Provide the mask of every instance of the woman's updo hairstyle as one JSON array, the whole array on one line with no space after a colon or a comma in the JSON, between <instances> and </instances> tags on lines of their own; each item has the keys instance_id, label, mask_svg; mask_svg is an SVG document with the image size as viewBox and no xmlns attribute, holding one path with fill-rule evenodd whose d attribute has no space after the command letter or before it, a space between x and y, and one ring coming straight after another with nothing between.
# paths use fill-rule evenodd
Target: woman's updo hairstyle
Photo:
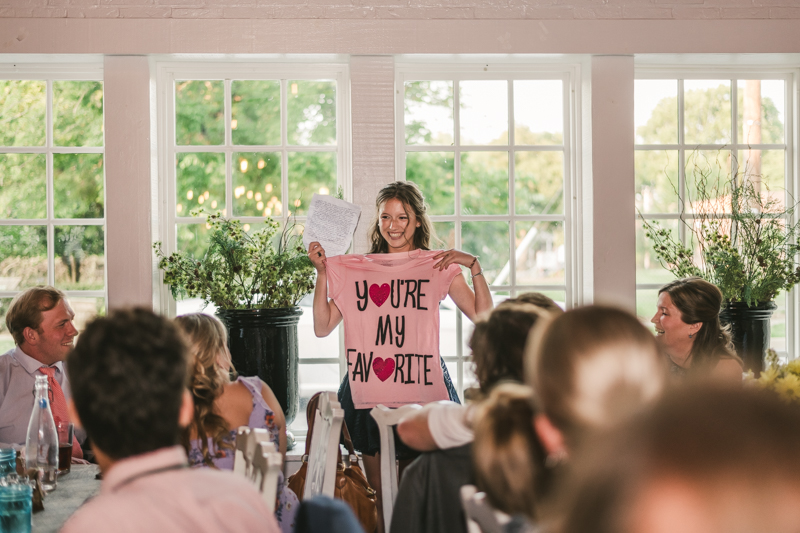
<instances>
[{"instance_id":1,"label":"woman's updo hairstyle","mask_svg":"<svg viewBox=\"0 0 800 533\"><path fill-rule=\"evenodd\" d=\"M547 416L553 425L563 433L569 449L575 448L586 431L615 425L660 395L665 385L666 375L665 363L654 336L634 315L616 308L601 306L590 306L571 310L559 315L552 315L538 324L532 333L526 351L526 381L533 387L537 410Z\"/></svg>"},{"instance_id":2,"label":"woman's updo hairstyle","mask_svg":"<svg viewBox=\"0 0 800 533\"><path fill-rule=\"evenodd\" d=\"M410 208L420 225L415 229L413 241L414 249L429 250L431 246L431 242L435 239L435 235L432 224L427 213L427 207L423 194L415 183L411 181L394 181L380 190L376 198L376 216L370 227L368 234L370 245L369 253L388 253L388 244L380 232L379 212L382 204L389 200L394 199L401 201L407 214Z\"/></svg>"},{"instance_id":3,"label":"woman's updo hairstyle","mask_svg":"<svg viewBox=\"0 0 800 533\"><path fill-rule=\"evenodd\" d=\"M699 277L688 277L675 280L665 285L659 290L659 294L668 293L673 304L681 314L681 320L688 324L702 323L702 325L695 336L690 355L691 367L695 369L712 369L721 358L731 358L739 360L734 351L728 326L722 327L719 316L723 300L723 294L718 287Z\"/></svg>"}]
</instances>

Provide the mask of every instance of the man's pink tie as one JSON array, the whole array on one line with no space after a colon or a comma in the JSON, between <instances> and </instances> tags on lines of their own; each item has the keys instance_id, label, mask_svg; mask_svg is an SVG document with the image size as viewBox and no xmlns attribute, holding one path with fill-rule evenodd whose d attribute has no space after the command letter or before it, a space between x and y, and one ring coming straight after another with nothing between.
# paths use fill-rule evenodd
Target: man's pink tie
<instances>
[{"instance_id":1,"label":"man's pink tie","mask_svg":"<svg viewBox=\"0 0 800 533\"><path fill-rule=\"evenodd\" d=\"M60 420L70 422L66 401L61 386L54 377L56 369L55 367L42 366L39 369L43 374L48 376L48 382L51 394L51 410L56 423ZM73 434L73 441L72 456L78 458L83 458L82 450Z\"/></svg>"}]
</instances>

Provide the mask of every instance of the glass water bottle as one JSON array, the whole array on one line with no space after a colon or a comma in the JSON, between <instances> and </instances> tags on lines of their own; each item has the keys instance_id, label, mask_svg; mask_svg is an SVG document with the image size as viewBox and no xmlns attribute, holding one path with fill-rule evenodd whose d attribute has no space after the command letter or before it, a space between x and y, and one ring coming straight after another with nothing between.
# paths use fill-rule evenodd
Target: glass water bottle
<instances>
[{"instance_id":1,"label":"glass water bottle","mask_svg":"<svg viewBox=\"0 0 800 533\"><path fill-rule=\"evenodd\" d=\"M37 375L35 382L35 400L28 428L26 442L26 468L29 472L34 468L41 481L42 488L48 492L55 489L58 466L58 452L59 448L57 432L50 406L49 394L48 377L43 375Z\"/></svg>"}]
</instances>

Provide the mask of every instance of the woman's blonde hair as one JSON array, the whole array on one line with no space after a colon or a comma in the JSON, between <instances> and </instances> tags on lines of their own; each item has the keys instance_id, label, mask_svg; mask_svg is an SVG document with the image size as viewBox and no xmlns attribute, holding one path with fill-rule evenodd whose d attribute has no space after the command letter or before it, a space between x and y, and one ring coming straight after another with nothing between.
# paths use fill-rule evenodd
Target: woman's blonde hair
<instances>
[{"instance_id":1,"label":"woman's blonde hair","mask_svg":"<svg viewBox=\"0 0 800 533\"><path fill-rule=\"evenodd\" d=\"M574 447L585 431L614 425L662 394L666 379L666 365L653 334L633 315L617 308L601 306L590 306L571 310L561 315L552 315L535 327L526 349L526 382L532 386L537 407L565 437L568 448Z\"/></svg>"},{"instance_id":2,"label":"woman's blonde hair","mask_svg":"<svg viewBox=\"0 0 800 533\"><path fill-rule=\"evenodd\" d=\"M224 325L215 317L200 313L178 316L174 321L186 336L190 350L190 389L194 402L194 414L192 428L186 428L183 435L183 442L188 452L190 445L190 431L194 428L202 450L204 463L213 467L213 458L208 445L208 438L211 437L216 450L227 448L232 450L232 445L224 440L231 432L224 418L214 412L214 403L221 395L226 384L230 382L230 373L232 366L227 345L227 335Z\"/></svg>"},{"instance_id":3,"label":"woman's blonde hair","mask_svg":"<svg viewBox=\"0 0 800 533\"><path fill-rule=\"evenodd\" d=\"M539 469L545 458L545 453L535 433L533 425L534 412L532 392L528 386L512 383L503 383L494 388L487 400L479 405L474 422L473 462L477 486L484 492L493 507L508 514L523 514L535 520L535 508L540 480Z\"/></svg>"}]
</instances>

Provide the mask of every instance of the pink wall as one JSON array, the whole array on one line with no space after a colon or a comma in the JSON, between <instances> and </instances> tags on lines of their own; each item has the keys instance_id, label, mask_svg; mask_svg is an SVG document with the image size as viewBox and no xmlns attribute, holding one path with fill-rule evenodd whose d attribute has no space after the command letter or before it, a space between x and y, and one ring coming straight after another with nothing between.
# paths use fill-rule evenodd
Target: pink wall
<instances>
[{"instance_id":1,"label":"pink wall","mask_svg":"<svg viewBox=\"0 0 800 533\"><path fill-rule=\"evenodd\" d=\"M0 18L76 18L191 19L195 18L234 19L375 19L398 20L444 19L458 20L465 19L538 19L542 20L595 19L709 20L724 19L800 19L800 2L795 0L502 0L299 0L89 0L3 0L0 4Z\"/></svg>"}]
</instances>

